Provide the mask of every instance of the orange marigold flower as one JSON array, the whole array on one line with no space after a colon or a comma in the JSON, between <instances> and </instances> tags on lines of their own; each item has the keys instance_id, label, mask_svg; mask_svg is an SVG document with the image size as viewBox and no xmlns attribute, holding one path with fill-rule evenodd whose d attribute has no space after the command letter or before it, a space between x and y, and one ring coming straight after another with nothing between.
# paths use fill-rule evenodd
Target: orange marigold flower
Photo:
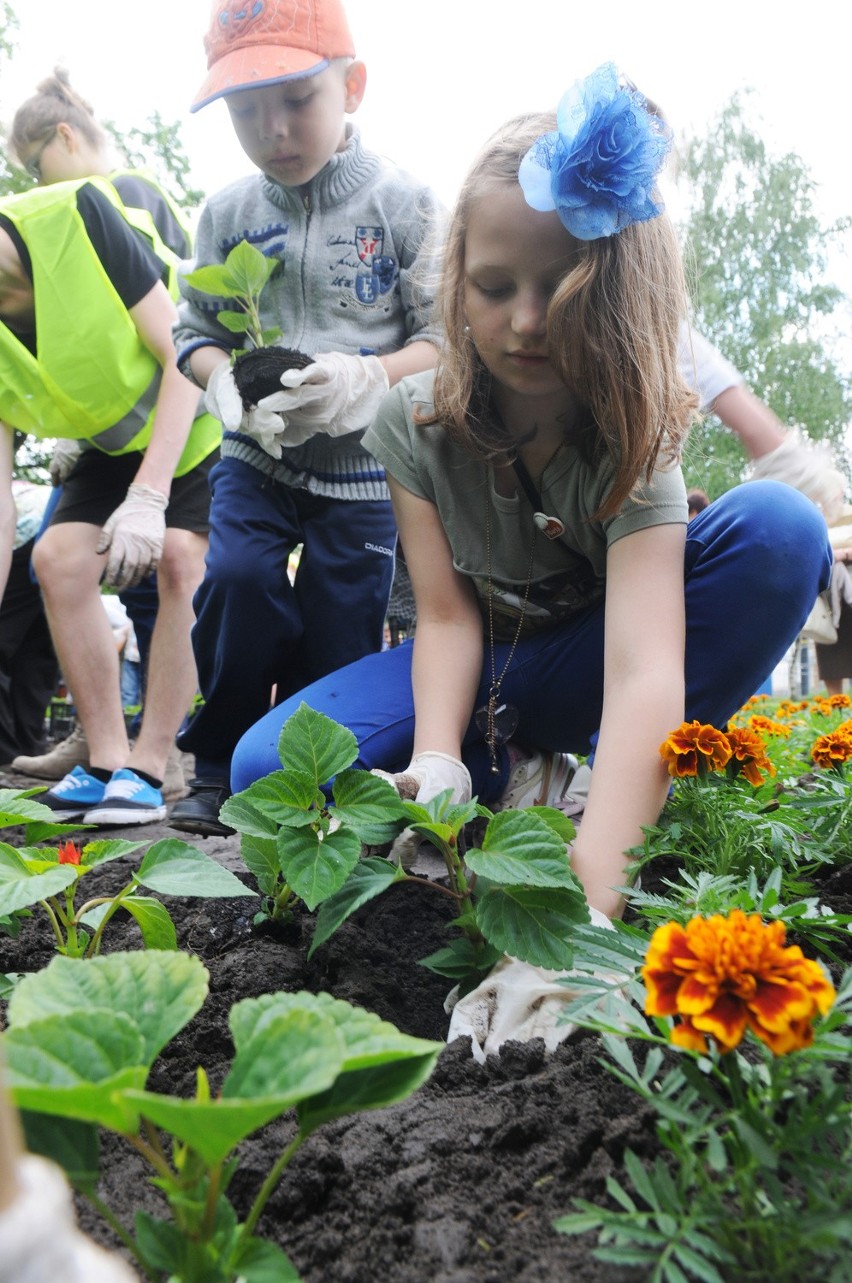
<instances>
[{"instance_id":1,"label":"orange marigold flower","mask_svg":"<svg viewBox=\"0 0 852 1283\"><path fill-rule=\"evenodd\" d=\"M833 708L847 708L852 707L852 700L847 694L841 693L833 694L827 697L828 704Z\"/></svg>"},{"instance_id":2,"label":"orange marigold flower","mask_svg":"<svg viewBox=\"0 0 852 1283\"><path fill-rule=\"evenodd\" d=\"M732 774L742 774L755 788L764 782L763 770L773 777L777 770L769 760L766 754L764 741L756 731L745 728L730 728L727 733L727 738L732 751L732 756L728 769L734 768Z\"/></svg>"},{"instance_id":3,"label":"orange marigold flower","mask_svg":"<svg viewBox=\"0 0 852 1283\"><path fill-rule=\"evenodd\" d=\"M58 864L64 864L81 865L81 851L72 840L68 840L58 846Z\"/></svg>"},{"instance_id":4,"label":"orange marigold flower","mask_svg":"<svg viewBox=\"0 0 852 1283\"><path fill-rule=\"evenodd\" d=\"M771 737L789 737L791 733L790 727L763 715L755 714L748 719L747 727L759 733Z\"/></svg>"},{"instance_id":5,"label":"orange marigold flower","mask_svg":"<svg viewBox=\"0 0 852 1283\"><path fill-rule=\"evenodd\" d=\"M675 1045L706 1052L708 1037L722 1054L736 1048L748 1028L778 1056L809 1045L813 1037L812 1023L818 1012L824 1014L835 1000L835 989L817 962L805 958L798 946L784 946L785 930L783 922L764 923L759 916L733 910L728 916L694 917L685 926L672 922L659 927L652 936L641 973L647 988L645 1011L650 1015L679 1017L671 1036Z\"/></svg>"},{"instance_id":6,"label":"orange marigold flower","mask_svg":"<svg viewBox=\"0 0 852 1283\"><path fill-rule=\"evenodd\" d=\"M732 753L726 735L709 724L701 724L696 720L690 723L685 722L670 734L660 747L659 751L668 768L669 774L676 777L684 777L704 774L708 770L723 770Z\"/></svg>"},{"instance_id":7,"label":"orange marigold flower","mask_svg":"<svg viewBox=\"0 0 852 1283\"><path fill-rule=\"evenodd\" d=\"M812 758L816 765L825 769L835 767L839 768L843 763L852 758L852 723L844 722L841 726L819 737L815 742L811 751Z\"/></svg>"}]
</instances>

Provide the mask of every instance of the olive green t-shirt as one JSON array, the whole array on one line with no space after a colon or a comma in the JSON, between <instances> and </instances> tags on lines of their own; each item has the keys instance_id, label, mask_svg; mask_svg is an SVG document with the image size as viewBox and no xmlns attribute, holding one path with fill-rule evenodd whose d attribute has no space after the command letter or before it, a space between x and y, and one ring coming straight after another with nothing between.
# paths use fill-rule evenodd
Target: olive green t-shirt
<instances>
[{"instance_id":1,"label":"olive green t-shirt","mask_svg":"<svg viewBox=\"0 0 852 1283\"><path fill-rule=\"evenodd\" d=\"M523 492L510 499L495 493L492 469L453 443L441 425L414 422L415 405L423 418L431 414L432 371L404 379L387 395L372 426L364 435L364 445L402 487L436 505L452 550L455 569L473 580L481 605L487 601L489 576L486 531L490 526L491 570L495 637L506 639L514 637L529 575L531 588L524 613L523 632L528 634L553 625L603 599L608 547L619 539L649 526L687 523L686 491L680 467L659 469L624 504L616 514L602 521L592 519L612 482L612 464L592 465L569 440L561 447L546 466L539 485L543 511L564 523L565 533L552 541L535 527L531 502Z\"/></svg>"}]
</instances>

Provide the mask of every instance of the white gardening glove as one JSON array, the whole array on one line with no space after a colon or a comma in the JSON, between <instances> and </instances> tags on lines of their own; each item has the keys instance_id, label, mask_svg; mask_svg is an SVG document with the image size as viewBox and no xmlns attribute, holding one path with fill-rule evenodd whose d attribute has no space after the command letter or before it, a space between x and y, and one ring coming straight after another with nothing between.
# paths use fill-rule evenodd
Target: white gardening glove
<instances>
[{"instance_id":1,"label":"white gardening glove","mask_svg":"<svg viewBox=\"0 0 852 1283\"><path fill-rule=\"evenodd\" d=\"M479 985L453 1006L447 1039L448 1043L460 1037L470 1037L473 1057L483 1063L487 1055L496 1053L507 1040L525 1042L543 1037L547 1051L551 1051L572 1032L575 1025L557 1023L565 1003L577 995L570 987L555 982L566 972L538 967L506 955ZM591 925L612 929L612 921L599 911L590 907ZM448 1003L454 1001L451 993Z\"/></svg>"},{"instance_id":2,"label":"white gardening glove","mask_svg":"<svg viewBox=\"0 0 852 1283\"><path fill-rule=\"evenodd\" d=\"M129 486L126 499L112 514L103 527L96 548L98 554L108 553L103 580L119 590L134 586L157 568L162 554L166 532L165 513L168 503L168 497L144 483L134 483Z\"/></svg>"},{"instance_id":3,"label":"white gardening glove","mask_svg":"<svg viewBox=\"0 0 852 1283\"><path fill-rule=\"evenodd\" d=\"M472 782L468 770L460 760L441 752L424 752L414 757L405 771L394 775L376 768L371 773L391 783L403 799L427 803L449 788L452 803L463 803L469 801L472 795ZM391 849L390 858L406 869L411 868L423 838L407 827L395 841Z\"/></svg>"},{"instance_id":4,"label":"white gardening glove","mask_svg":"<svg viewBox=\"0 0 852 1283\"><path fill-rule=\"evenodd\" d=\"M240 393L233 375L233 369L229 362L221 362L211 373L205 392L205 404L208 412L220 420L226 430L242 432L255 438L266 453L275 458L280 458L283 444L296 444L283 439L287 425L284 417L266 406L267 397L250 410L245 410Z\"/></svg>"},{"instance_id":5,"label":"white gardening glove","mask_svg":"<svg viewBox=\"0 0 852 1283\"><path fill-rule=\"evenodd\" d=\"M845 495L845 479L836 467L830 448L822 443L804 443L797 429L793 429L778 447L752 462L748 480L771 479L783 482L799 490L818 506L829 523L837 520L843 511Z\"/></svg>"},{"instance_id":6,"label":"white gardening glove","mask_svg":"<svg viewBox=\"0 0 852 1283\"><path fill-rule=\"evenodd\" d=\"M75 1223L71 1192L60 1169L45 1159L26 1154L16 1164L15 1177L20 1189L18 1197L0 1213L0 1283L136 1283L138 1277L121 1258L98 1247L80 1232Z\"/></svg>"},{"instance_id":7,"label":"white gardening glove","mask_svg":"<svg viewBox=\"0 0 852 1283\"><path fill-rule=\"evenodd\" d=\"M56 442L49 466L49 472L52 484L55 488L62 485L74 467L82 451L81 443L77 440L61 439Z\"/></svg>"},{"instance_id":8,"label":"white gardening glove","mask_svg":"<svg viewBox=\"0 0 852 1283\"><path fill-rule=\"evenodd\" d=\"M312 364L302 370L290 370L281 375L282 391L264 399L262 405L285 414L289 428L301 430L310 435L321 433L331 436L337 436L366 428L372 422L381 401L389 388L388 376L380 360L374 356L355 356L333 352L316 355ZM296 444L288 433L286 444Z\"/></svg>"}]
</instances>

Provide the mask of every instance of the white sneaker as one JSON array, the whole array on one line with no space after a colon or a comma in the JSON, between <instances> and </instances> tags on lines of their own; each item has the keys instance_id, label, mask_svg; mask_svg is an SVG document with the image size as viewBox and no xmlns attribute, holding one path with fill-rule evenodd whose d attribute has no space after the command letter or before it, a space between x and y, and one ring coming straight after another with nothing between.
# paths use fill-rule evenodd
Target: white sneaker
<instances>
[{"instance_id":1,"label":"white sneaker","mask_svg":"<svg viewBox=\"0 0 852 1283\"><path fill-rule=\"evenodd\" d=\"M511 808L518 809L537 805L561 808L561 801L578 768L578 759L571 754L557 752L543 753L537 750L510 748L510 752L519 754L511 770L507 786L499 800L492 808L495 812Z\"/></svg>"}]
</instances>

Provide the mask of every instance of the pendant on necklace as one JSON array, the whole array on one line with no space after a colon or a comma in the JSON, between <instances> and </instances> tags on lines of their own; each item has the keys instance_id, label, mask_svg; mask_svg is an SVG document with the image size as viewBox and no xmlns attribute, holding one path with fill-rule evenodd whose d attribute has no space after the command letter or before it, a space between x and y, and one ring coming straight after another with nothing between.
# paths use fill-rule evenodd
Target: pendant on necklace
<instances>
[{"instance_id":1,"label":"pendant on necklace","mask_svg":"<svg viewBox=\"0 0 852 1283\"><path fill-rule=\"evenodd\" d=\"M562 536L565 532L565 527L563 522L557 517L548 515L542 512L538 511L533 514L533 519L536 526L548 539L554 540Z\"/></svg>"},{"instance_id":2,"label":"pendant on necklace","mask_svg":"<svg viewBox=\"0 0 852 1283\"><path fill-rule=\"evenodd\" d=\"M492 692L486 704L476 710L474 717L476 726L485 739L489 752L492 773L499 773L496 751L497 747L511 739L518 725L519 713L516 707L505 702L498 703L498 695Z\"/></svg>"}]
</instances>

